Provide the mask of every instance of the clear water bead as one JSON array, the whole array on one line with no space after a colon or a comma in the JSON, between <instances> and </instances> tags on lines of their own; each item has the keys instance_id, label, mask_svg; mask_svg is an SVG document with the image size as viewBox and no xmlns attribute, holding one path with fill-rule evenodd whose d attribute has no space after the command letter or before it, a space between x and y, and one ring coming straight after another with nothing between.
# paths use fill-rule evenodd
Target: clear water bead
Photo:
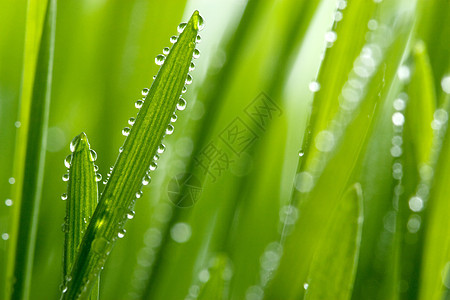
<instances>
[{"instance_id":1,"label":"clear water bead","mask_svg":"<svg viewBox=\"0 0 450 300\"><path fill-rule=\"evenodd\" d=\"M316 92L320 90L320 85L317 81L313 81L311 82L310 82L309 86L309 90L312 92Z\"/></svg>"},{"instance_id":2,"label":"clear water bead","mask_svg":"<svg viewBox=\"0 0 450 300\"><path fill-rule=\"evenodd\" d=\"M149 171L155 171L157 168L157 163L156 162L152 162L149 167Z\"/></svg>"},{"instance_id":3,"label":"clear water bead","mask_svg":"<svg viewBox=\"0 0 450 300\"><path fill-rule=\"evenodd\" d=\"M96 182L100 182L102 179L102 175L100 173L96 173L95 178Z\"/></svg>"},{"instance_id":4,"label":"clear water bead","mask_svg":"<svg viewBox=\"0 0 450 300\"><path fill-rule=\"evenodd\" d=\"M159 154L165 153L164 152L166 148L166 147L165 145L161 143L158 147L157 152Z\"/></svg>"},{"instance_id":5,"label":"clear water bead","mask_svg":"<svg viewBox=\"0 0 450 300\"><path fill-rule=\"evenodd\" d=\"M71 142L69 148L70 146L70 151L73 152L75 152L75 149L79 142L80 139L77 135Z\"/></svg>"},{"instance_id":6,"label":"clear water bead","mask_svg":"<svg viewBox=\"0 0 450 300\"><path fill-rule=\"evenodd\" d=\"M202 39L200 35L197 35L196 38L196 43L200 43Z\"/></svg>"},{"instance_id":7,"label":"clear water bead","mask_svg":"<svg viewBox=\"0 0 450 300\"><path fill-rule=\"evenodd\" d=\"M164 63L166 57L164 55L160 54L156 56L155 59L155 63L160 66Z\"/></svg>"},{"instance_id":8,"label":"clear water bead","mask_svg":"<svg viewBox=\"0 0 450 300\"><path fill-rule=\"evenodd\" d=\"M177 42L178 38L178 36L173 36L170 38L170 42L173 44Z\"/></svg>"},{"instance_id":9,"label":"clear water bead","mask_svg":"<svg viewBox=\"0 0 450 300\"><path fill-rule=\"evenodd\" d=\"M71 154L67 155L64 161L64 163L65 167L69 169L71 166L71 164L73 156L74 155Z\"/></svg>"},{"instance_id":10,"label":"clear water bead","mask_svg":"<svg viewBox=\"0 0 450 300\"><path fill-rule=\"evenodd\" d=\"M180 98L177 103L177 107L176 105L177 110L182 111L186 108L187 104L186 100L182 98Z\"/></svg>"},{"instance_id":11,"label":"clear water bead","mask_svg":"<svg viewBox=\"0 0 450 300\"><path fill-rule=\"evenodd\" d=\"M143 88L145 89L142 89L141 93L143 96L147 96L149 92L149 89L147 88Z\"/></svg>"},{"instance_id":12,"label":"clear water bead","mask_svg":"<svg viewBox=\"0 0 450 300\"><path fill-rule=\"evenodd\" d=\"M174 128L173 125L169 124L166 129L165 133L167 134L165 135L170 135L174 132Z\"/></svg>"},{"instance_id":13,"label":"clear water bead","mask_svg":"<svg viewBox=\"0 0 450 300\"><path fill-rule=\"evenodd\" d=\"M182 95L183 94L187 92L187 86L186 85L184 86L183 87L181 91Z\"/></svg>"},{"instance_id":14,"label":"clear water bead","mask_svg":"<svg viewBox=\"0 0 450 300\"><path fill-rule=\"evenodd\" d=\"M123 147L120 147L119 149L119 153L122 153L123 151Z\"/></svg>"},{"instance_id":15,"label":"clear water bead","mask_svg":"<svg viewBox=\"0 0 450 300\"><path fill-rule=\"evenodd\" d=\"M204 18L200 15L198 15L198 22L197 27L198 25L198 30L200 31L204 29L205 23Z\"/></svg>"},{"instance_id":16,"label":"clear water bead","mask_svg":"<svg viewBox=\"0 0 450 300\"><path fill-rule=\"evenodd\" d=\"M154 80L158 77L155 75L151 78Z\"/></svg>"},{"instance_id":17,"label":"clear water bead","mask_svg":"<svg viewBox=\"0 0 450 300\"><path fill-rule=\"evenodd\" d=\"M123 238L125 235L126 231L127 230L123 229L118 232L118 236L119 238Z\"/></svg>"},{"instance_id":18,"label":"clear water bead","mask_svg":"<svg viewBox=\"0 0 450 300\"><path fill-rule=\"evenodd\" d=\"M91 162L93 162L97 160L97 153L92 149L91 149L89 154L89 158Z\"/></svg>"},{"instance_id":19,"label":"clear water bead","mask_svg":"<svg viewBox=\"0 0 450 300\"><path fill-rule=\"evenodd\" d=\"M182 33L184 30L187 24L188 23L180 23L177 28L178 33Z\"/></svg>"},{"instance_id":20,"label":"clear water bead","mask_svg":"<svg viewBox=\"0 0 450 300\"><path fill-rule=\"evenodd\" d=\"M68 197L66 193L63 193L61 196L61 198L64 202L65 199L66 201Z\"/></svg>"},{"instance_id":21,"label":"clear water bead","mask_svg":"<svg viewBox=\"0 0 450 300\"><path fill-rule=\"evenodd\" d=\"M325 40L330 43L334 43L337 39L337 35L336 32L332 31L328 31L325 35Z\"/></svg>"},{"instance_id":22,"label":"clear water bead","mask_svg":"<svg viewBox=\"0 0 450 300\"><path fill-rule=\"evenodd\" d=\"M124 129L123 127L122 133L124 136L128 136L131 130L129 127L125 127Z\"/></svg>"},{"instance_id":23,"label":"clear water bead","mask_svg":"<svg viewBox=\"0 0 450 300\"><path fill-rule=\"evenodd\" d=\"M140 99L135 102L135 107L139 109L143 106L144 102L144 101Z\"/></svg>"},{"instance_id":24,"label":"clear water bead","mask_svg":"<svg viewBox=\"0 0 450 300\"><path fill-rule=\"evenodd\" d=\"M165 47L164 49L163 47L163 53L164 55L168 55L170 52L170 48L169 47Z\"/></svg>"},{"instance_id":25,"label":"clear water bead","mask_svg":"<svg viewBox=\"0 0 450 300\"><path fill-rule=\"evenodd\" d=\"M93 164L95 165L93 166L94 168L94 172L97 172L99 169L98 165Z\"/></svg>"},{"instance_id":26,"label":"clear water bead","mask_svg":"<svg viewBox=\"0 0 450 300\"><path fill-rule=\"evenodd\" d=\"M177 120L177 116L174 112L170 120L172 122L176 122Z\"/></svg>"},{"instance_id":27,"label":"clear water bead","mask_svg":"<svg viewBox=\"0 0 450 300\"><path fill-rule=\"evenodd\" d=\"M157 154L155 154L153 158L154 162L155 161L159 160L160 156Z\"/></svg>"},{"instance_id":28,"label":"clear water bead","mask_svg":"<svg viewBox=\"0 0 450 300\"><path fill-rule=\"evenodd\" d=\"M147 174L143 177L142 182L142 184L145 186L149 184L151 181L151 177Z\"/></svg>"},{"instance_id":29,"label":"clear water bead","mask_svg":"<svg viewBox=\"0 0 450 300\"><path fill-rule=\"evenodd\" d=\"M139 192L136 192L135 196L137 199L141 198L142 194L143 194L142 191L137 191Z\"/></svg>"},{"instance_id":30,"label":"clear water bead","mask_svg":"<svg viewBox=\"0 0 450 300\"><path fill-rule=\"evenodd\" d=\"M191 62L189 67L189 71L193 71L195 68L195 64L192 62Z\"/></svg>"},{"instance_id":31,"label":"clear water bead","mask_svg":"<svg viewBox=\"0 0 450 300\"><path fill-rule=\"evenodd\" d=\"M62 180L66 182L69 180L69 173L65 173L62 177Z\"/></svg>"},{"instance_id":32,"label":"clear water bead","mask_svg":"<svg viewBox=\"0 0 450 300\"><path fill-rule=\"evenodd\" d=\"M8 206L8 207L13 205L13 201L10 199L6 199L5 201L5 205Z\"/></svg>"},{"instance_id":33,"label":"clear water bead","mask_svg":"<svg viewBox=\"0 0 450 300\"><path fill-rule=\"evenodd\" d=\"M198 59L200 56L200 51L198 49L194 49L193 53L193 57L194 59Z\"/></svg>"},{"instance_id":34,"label":"clear water bead","mask_svg":"<svg viewBox=\"0 0 450 300\"><path fill-rule=\"evenodd\" d=\"M128 120L128 124L132 126L133 126L136 120L134 117L132 117Z\"/></svg>"},{"instance_id":35,"label":"clear water bead","mask_svg":"<svg viewBox=\"0 0 450 300\"><path fill-rule=\"evenodd\" d=\"M191 75L189 73L186 78L185 84L186 83L188 85L190 85L191 84L193 80Z\"/></svg>"},{"instance_id":36,"label":"clear water bead","mask_svg":"<svg viewBox=\"0 0 450 300\"><path fill-rule=\"evenodd\" d=\"M127 214L127 219L131 220L132 219L134 218L135 214L135 212L131 210L131 212L130 210Z\"/></svg>"}]
</instances>

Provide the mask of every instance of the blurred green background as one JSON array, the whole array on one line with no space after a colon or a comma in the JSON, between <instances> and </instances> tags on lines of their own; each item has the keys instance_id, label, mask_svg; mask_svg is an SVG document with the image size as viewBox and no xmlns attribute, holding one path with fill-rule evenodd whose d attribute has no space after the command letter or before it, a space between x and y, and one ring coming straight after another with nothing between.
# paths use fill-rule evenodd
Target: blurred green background
<instances>
[{"instance_id":1,"label":"blurred green background","mask_svg":"<svg viewBox=\"0 0 450 300\"><path fill-rule=\"evenodd\" d=\"M127 1L58 1L53 80L43 189L32 280L31 299L58 299L60 294L65 203L59 196L67 189L61 177L66 171L63 163L71 139L83 131L98 155L97 163L104 178L112 165L124 140L121 130L136 113L134 105L143 87L149 87L158 68L153 59L170 45L169 38L177 33L176 26L198 9L206 21L198 48L201 54L192 73L194 80L184 97L188 103L187 110L179 113L174 134L165 140L167 150L162 156L152 181L136 204L136 217L126 225L127 235L116 244L101 276L101 299L208 299L208 285L220 299L301 299L307 287L311 261L320 241L325 239L331 247L346 247L337 232L327 236L325 230L339 199L356 181L361 185L364 202L364 223L361 239L356 241L356 261L348 269L338 256L323 256L330 270L342 270L341 276L355 276L352 299L443 299L447 294L450 251L446 213L450 203L445 188L450 171L444 168L449 158L445 136L446 118L438 129L430 127L435 107L445 113L449 90L449 68L450 4L448 0L421 1L249 0L208 1L204 0L133 0ZM6 280L4 271L12 214L15 204L11 181L19 112L27 2L2 0L0 4L0 200L0 246L1 280ZM170 202L171 180L184 172L193 173L201 182L201 192L192 208L178 208ZM212 146L230 160L205 174L198 160ZM410 196L425 185L431 189L430 204L423 209L411 208ZM405 126L397 126L393 116L396 100L405 95L409 98ZM347 109L341 100L349 85L358 87L362 104L353 104L357 109ZM226 143L232 129L240 127L250 131L239 143L240 152ZM332 134L334 147L320 146L317 137L325 129ZM313 168L314 188L304 187L308 180L298 177ZM419 171L425 162L439 178L434 181ZM436 253L442 254L429 270L420 264ZM395 135L403 139L402 154L396 155ZM327 297L319 294L309 299L347 299ZM404 175L392 174L400 164ZM331 272L325 282L334 285ZM427 279L437 286L428 289ZM323 289L328 289L329 284L317 283ZM363 60L367 50L372 60ZM419 226L422 219L428 231Z\"/></svg>"}]
</instances>

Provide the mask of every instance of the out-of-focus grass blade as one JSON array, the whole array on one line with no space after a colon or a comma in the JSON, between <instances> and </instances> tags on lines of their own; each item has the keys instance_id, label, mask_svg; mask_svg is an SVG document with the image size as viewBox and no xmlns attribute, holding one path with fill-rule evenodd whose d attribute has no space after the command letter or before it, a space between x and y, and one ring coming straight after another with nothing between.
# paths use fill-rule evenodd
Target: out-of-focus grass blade
<instances>
[{"instance_id":1,"label":"out-of-focus grass blade","mask_svg":"<svg viewBox=\"0 0 450 300\"><path fill-rule=\"evenodd\" d=\"M227 256L223 254L219 254L212 260L212 265L207 273L209 278L201 290L197 299L200 300L219 300L228 299L227 294L227 290L230 278L231 278L231 272L229 264L229 260Z\"/></svg>"},{"instance_id":2,"label":"out-of-focus grass blade","mask_svg":"<svg viewBox=\"0 0 450 300\"><path fill-rule=\"evenodd\" d=\"M431 163L432 159L431 155L433 147L433 134L432 123L436 102L433 77L431 68L424 43L420 41L414 45L412 53L413 64L411 80L407 87L406 106L404 113L405 124L402 140L403 155L398 162L394 163L393 169L396 173L401 165L401 185L403 191L399 198L396 234L398 247L398 263L397 263L399 282L407 282L409 289L397 289L401 299L413 299L418 292L421 265L417 263L411 263L420 261L423 241L423 232L417 224L423 220L424 216L421 209L414 208L411 204L415 201L426 201L429 193L423 194L424 186L429 190L432 168ZM401 112L396 112L392 115L393 120L401 116Z\"/></svg>"},{"instance_id":3,"label":"out-of-focus grass blade","mask_svg":"<svg viewBox=\"0 0 450 300\"><path fill-rule=\"evenodd\" d=\"M357 182L345 194L340 200L334 213L328 225L328 228L312 260L307 282L305 285L306 290L304 300L325 299L350 299L357 267L363 221L363 202L361 185Z\"/></svg>"},{"instance_id":4,"label":"out-of-focus grass blade","mask_svg":"<svg viewBox=\"0 0 450 300\"><path fill-rule=\"evenodd\" d=\"M180 100L180 95L186 81L191 81L189 74L186 78L195 49L197 32L204 23L197 10L195 11L164 62L144 101L136 103L137 107L141 107L138 115L131 130L125 128L124 133L128 136L124 144L123 149L116 162L109 181L103 192L99 203L83 238L71 275L67 290L63 295L63 299L73 299L86 298L109 253L116 239L124 235L123 227L127 219L127 215L134 206L135 199L140 197L142 185L149 182L149 167L154 161L154 156L162 149L161 142L166 133L171 133L173 129L170 120L178 105L185 105L184 100Z\"/></svg>"},{"instance_id":5,"label":"out-of-focus grass blade","mask_svg":"<svg viewBox=\"0 0 450 300\"><path fill-rule=\"evenodd\" d=\"M8 263L8 282L13 285L6 288L6 298L19 299L28 299L29 295L37 228L37 221L42 188L47 136L47 130L52 80L56 18L56 0L50 0L47 4L42 32L40 36L37 28L27 27L27 37L30 37L32 45L26 48L23 82L21 115L24 116L21 130L22 132L18 138L15 162L16 183L15 190L15 200L17 209L14 214ZM37 2L31 1L29 6L31 23L39 23L39 17L33 14L39 11ZM32 44L40 38L40 43ZM37 56L32 52L39 50ZM34 68L34 59L38 59ZM24 80L34 80L33 83Z\"/></svg>"},{"instance_id":6,"label":"out-of-focus grass blade","mask_svg":"<svg viewBox=\"0 0 450 300\"><path fill-rule=\"evenodd\" d=\"M62 199L66 200L66 217L64 227L65 237L64 252L63 275L63 290L70 279L70 271L75 260L77 251L89 221L95 210L98 200L98 189L97 182L98 178L95 169L94 162L97 155L90 147L87 137L84 132L72 139L70 147L72 154L68 155L65 160L65 164L69 169L69 173L64 175L66 179L69 174L67 194L62 194ZM98 288L94 288L91 293L91 300L98 299Z\"/></svg>"},{"instance_id":7,"label":"out-of-focus grass blade","mask_svg":"<svg viewBox=\"0 0 450 300\"><path fill-rule=\"evenodd\" d=\"M391 84L403 55L412 24L410 10L395 25L385 20L379 20L377 29L367 33L368 41L355 60L347 82L343 85L341 94L326 100L340 103L335 117L324 120L325 129L315 135L306 151L313 149L309 163L301 165L300 171L296 177L293 204L297 206L301 214L292 231L287 235L282 258L274 279L266 290L265 299L277 299L281 298L292 299L299 298L304 293L303 285L306 281L308 266L317 245L317 236L324 234L323 222L328 219L336 204L335 199L339 199L348 185L360 176L361 166L373 128L373 121L378 118ZM328 82L322 82L321 88L325 89ZM365 61L369 56L371 63L366 65ZM331 117L326 109L324 113Z\"/></svg>"}]
</instances>

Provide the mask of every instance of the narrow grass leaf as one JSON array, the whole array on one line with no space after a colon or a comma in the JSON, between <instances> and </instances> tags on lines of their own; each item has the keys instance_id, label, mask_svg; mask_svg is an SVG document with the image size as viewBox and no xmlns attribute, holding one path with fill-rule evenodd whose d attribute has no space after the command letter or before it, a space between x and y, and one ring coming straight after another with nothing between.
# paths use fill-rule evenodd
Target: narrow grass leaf
<instances>
[{"instance_id":1,"label":"narrow grass leaf","mask_svg":"<svg viewBox=\"0 0 450 300\"><path fill-rule=\"evenodd\" d=\"M66 179L69 175L67 192L61 196L63 200L66 200L66 216L64 226L65 237L64 252L63 275L63 283L62 290L66 288L67 282L71 280L70 275L70 271L75 260L78 248L81 243L83 234L88 226L88 223L95 210L98 200L98 191L97 182L101 179L100 174L96 174L94 162L97 155L90 147L87 137L84 132L72 139L70 147L72 153L67 156L65 160L65 165L69 168L68 173L64 175ZM91 292L91 300L98 299L98 287Z\"/></svg>"},{"instance_id":2,"label":"narrow grass leaf","mask_svg":"<svg viewBox=\"0 0 450 300\"><path fill-rule=\"evenodd\" d=\"M348 190L340 200L330 220L325 234L322 238L311 263L308 279L304 286L306 290L304 300L322 299L338 299L343 300L350 299L355 278L359 252L361 235L363 222L363 199L361 185L357 182Z\"/></svg>"},{"instance_id":3,"label":"narrow grass leaf","mask_svg":"<svg viewBox=\"0 0 450 300\"><path fill-rule=\"evenodd\" d=\"M50 0L47 4L40 42L28 48L32 57L32 47L37 47L38 51L35 70L28 65L24 67L24 81L28 78L34 78L31 91L23 90L24 98L29 91L31 96L31 101L26 100L22 104L22 113L28 115L23 129L24 133L20 134L18 144L27 147L20 148L15 160L16 171L19 175L16 187L16 200L19 208L14 215L11 244L9 252L8 280L13 285L6 289L6 298L17 299L28 299L29 297L37 229L37 225L42 188L47 137L47 128L49 112L52 80L56 18L56 0ZM35 76L29 74L35 71ZM23 85L29 85L25 81ZM38 30L33 28L29 30Z\"/></svg>"},{"instance_id":4,"label":"narrow grass leaf","mask_svg":"<svg viewBox=\"0 0 450 300\"><path fill-rule=\"evenodd\" d=\"M212 264L208 271L205 270L205 276L203 276L206 281L207 278L207 281L202 288L199 295L197 299L200 300L219 300L228 299L227 295L227 291L232 272L229 265L229 258L224 254L219 254L212 260Z\"/></svg>"},{"instance_id":5,"label":"narrow grass leaf","mask_svg":"<svg viewBox=\"0 0 450 300\"><path fill-rule=\"evenodd\" d=\"M177 107L180 108L180 96L184 85L192 80L188 72L195 49L197 32L202 26L203 21L196 10L188 23L178 27L181 33L167 57L157 56L156 62L162 65L149 91L145 91L146 97L135 104L140 110L131 129L124 129L123 133L127 136L123 148L116 162L109 181L103 192L99 203L83 238L71 275L72 279L69 283L67 291L63 295L63 299L77 299L86 298L98 274L105 263L115 241L125 233L123 228L127 219L127 215L133 208L136 199L140 197L142 185L149 184L149 171L154 170L154 157L158 152L162 152L164 147L161 142L166 134L170 134L173 130L170 120Z\"/></svg>"}]
</instances>

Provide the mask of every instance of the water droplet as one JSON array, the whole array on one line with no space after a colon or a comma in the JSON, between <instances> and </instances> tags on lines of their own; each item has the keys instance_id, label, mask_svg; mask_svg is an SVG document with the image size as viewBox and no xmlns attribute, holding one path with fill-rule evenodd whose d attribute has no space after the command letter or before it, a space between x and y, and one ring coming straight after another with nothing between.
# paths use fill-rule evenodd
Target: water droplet
<instances>
[{"instance_id":1,"label":"water droplet","mask_svg":"<svg viewBox=\"0 0 450 300\"><path fill-rule=\"evenodd\" d=\"M172 122L176 122L177 120L177 116L174 112L170 120Z\"/></svg>"},{"instance_id":2,"label":"water droplet","mask_svg":"<svg viewBox=\"0 0 450 300\"><path fill-rule=\"evenodd\" d=\"M10 177L8 180L9 184L14 184L15 182L15 178L14 177Z\"/></svg>"},{"instance_id":3,"label":"water droplet","mask_svg":"<svg viewBox=\"0 0 450 300\"><path fill-rule=\"evenodd\" d=\"M155 161L159 160L160 156L157 154L155 154L153 158L154 162Z\"/></svg>"},{"instance_id":4,"label":"water droplet","mask_svg":"<svg viewBox=\"0 0 450 300\"><path fill-rule=\"evenodd\" d=\"M147 174L143 177L142 182L142 184L145 186L149 184L151 181L151 177Z\"/></svg>"},{"instance_id":5,"label":"water droplet","mask_svg":"<svg viewBox=\"0 0 450 300\"><path fill-rule=\"evenodd\" d=\"M174 132L174 128L173 125L169 124L166 129L165 133L166 135L170 135Z\"/></svg>"},{"instance_id":6,"label":"water droplet","mask_svg":"<svg viewBox=\"0 0 450 300\"><path fill-rule=\"evenodd\" d=\"M160 66L164 63L166 57L164 55L160 54L156 56L155 59L155 63Z\"/></svg>"},{"instance_id":7,"label":"water droplet","mask_svg":"<svg viewBox=\"0 0 450 300\"><path fill-rule=\"evenodd\" d=\"M123 147L120 147L119 149L119 153L122 153L123 151Z\"/></svg>"},{"instance_id":8,"label":"water droplet","mask_svg":"<svg viewBox=\"0 0 450 300\"><path fill-rule=\"evenodd\" d=\"M323 152L327 152L331 151L334 147L335 143L335 138L333 133L329 131L325 130L319 132L316 137L315 140L315 145L318 150Z\"/></svg>"},{"instance_id":9,"label":"water droplet","mask_svg":"<svg viewBox=\"0 0 450 300\"><path fill-rule=\"evenodd\" d=\"M340 11L341 10L345 9L347 5L347 1L345 0L340 0L339 2L338 0L337 7Z\"/></svg>"},{"instance_id":10,"label":"water droplet","mask_svg":"<svg viewBox=\"0 0 450 300\"><path fill-rule=\"evenodd\" d=\"M200 56L200 51L198 49L194 49L193 53L193 57L194 59L198 59Z\"/></svg>"},{"instance_id":11,"label":"water droplet","mask_svg":"<svg viewBox=\"0 0 450 300\"><path fill-rule=\"evenodd\" d=\"M200 271L198 276L200 281L204 283L207 282L210 278L210 274L208 270L206 269L202 269L204 270Z\"/></svg>"},{"instance_id":12,"label":"water droplet","mask_svg":"<svg viewBox=\"0 0 450 300\"><path fill-rule=\"evenodd\" d=\"M308 289L309 285L308 283L304 283L303 287L306 291Z\"/></svg>"},{"instance_id":13,"label":"water droplet","mask_svg":"<svg viewBox=\"0 0 450 300\"><path fill-rule=\"evenodd\" d=\"M399 67L397 71L397 75L401 81L408 81L410 77L410 70L408 66L403 65Z\"/></svg>"},{"instance_id":14,"label":"water droplet","mask_svg":"<svg viewBox=\"0 0 450 300\"><path fill-rule=\"evenodd\" d=\"M95 163L93 167L94 167L94 172L98 172L99 168L97 164L96 166Z\"/></svg>"},{"instance_id":15,"label":"water droplet","mask_svg":"<svg viewBox=\"0 0 450 300\"><path fill-rule=\"evenodd\" d=\"M407 225L408 231L412 233L417 233L420 228L421 224L421 218L419 215L415 214L414 214L410 216Z\"/></svg>"},{"instance_id":16,"label":"water droplet","mask_svg":"<svg viewBox=\"0 0 450 300\"><path fill-rule=\"evenodd\" d=\"M103 237L99 237L94 239L91 245L92 250L102 255L107 249L110 244L110 242L104 238Z\"/></svg>"},{"instance_id":17,"label":"water droplet","mask_svg":"<svg viewBox=\"0 0 450 300\"><path fill-rule=\"evenodd\" d=\"M390 152L393 157L400 157L402 154L402 148L400 146L396 145L395 145L391 148Z\"/></svg>"},{"instance_id":18,"label":"water droplet","mask_svg":"<svg viewBox=\"0 0 450 300\"><path fill-rule=\"evenodd\" d=\"M198 25L198 31L200 31L204 29L205 23L204 18L200 15L198 15L198 22L197 27Z\"/></svg>"},{"instance_id":19,"label":"water droplet","mask_svg":"<svg viewBox=\"0 0 450 300\"><path fill-rule=\"evenodd\" d=\"M314 179L312 175L308 172L301 172L296 175L295 186L295 188L299 191L303 193L309 192L313 187L314 183Z\"/></svg>"},{"instance_id":20,"label":"water droplet","mask_svg":"<svg viewBox=\"0 0 450 300\"><path fill-rule=\"evenodd\" d=\"M303 157L304 155L304 151L300 150L298 153L299 157Z\"/></svg>"},{"instance_id":21,"label":"water droplet","mask_svg":"<svg viewBox=\"0 0 450 300\"><path fill-rule=\"evenodd\" d=\"M325 40L330 43L334 43L337 39L337 35L336 32L332 31L328 31L325 35Z\"/></svg>"},{"instance_id":22,"label":"water droplet","mask_svg":"<svg viewBox=\"0 0 450 300\"><path fill-rule=\"evenodd\" d=\"M202 39L200 35L197 35L196 38L196 43L200 43Z\"/></svg>"},{"instance_id":23,"label":"water droplet","mask_svg":"<svg viewBox=\"0 0 450 300\"><path fill-rule=\"evenodd\" d=\"M9 234L7 233L3 233L2 235L2 239L6 241L7 240L9 239Z\"/></svg>"},{"instance_id":24,"label":"water droplet","mask_svg":"<svg viewBox=\"0 0 450 300\"><path fill-rule=\"evenodd\" d=\"M61 198L64 202L65 199L66 201L68 197L66 193L63 193L61 196Z\"/></svg>"},{"instance_id":25,"label":"water droplet","mask_svg":"<svg viewBox=\"0 0 450 300\"><path fill-rule=\"evenodd\" d=\"M71 166L71 164L73 156L74 155L71 154L67 155L64 161L64 163L65 167L69 169Z\"/></svg>"},{"instance_id":26,"label":"water droplet","mask_svg":"<svg viewBox=\"0 0 450 300\"><path fill-rule=\"evenodd\" d=\"M137 191L139 192L136 192L135 196L137 199L141 198L141 197L143 193L142 191Z\"/></svg>"},{"instance_id":27,"label":"water droplet","mask_svg":"<svg viewBox=\"0 0 450 300\"><path fill-rule=\"evenodd\" d=\"M163 47L163 53L164 55L168 55L170 52L170 48L169 47L165 47L164 49Z\"/></svg>"},{"instance_id":28,"label":"water droplet","mask_svg":"<svg viewBox=\"0 0 450 300\"><path fill-rule=\"evenodd\" d=\"M338 11L336 11L334 17L335 22L338 22L342 20L343 16L342 12Z\"/></svg>"},{"instance_id":29,"label":"water droplet","mask_svg":"<svg viewBox=\"0 0 450 300\"><path fill-rule=\"evenodd\" d=\"M309 86L309 90L312 92L316 92L320 90L320 85L317 81L313 81L311 82L310 82Z\"/></svg>"},{"instance_id":30,"label":"water droplet","mask_svg":"<svg viewBox=\"0 0 450 300\"><path fill-rule=\"evenodd\" d=\"M131 130L129 127L125 127L122 131L122 133L124 136L128 136Z\"/></svg>"},{"instance_id":31,"label":"water droplet","mask_svg":"<svg viewBox=\"0 0 450 300\"><path fill-rule=\"evenodd\" d=\"M186 108L187 103L185 99L181 98L180 97L177 103L177 107L176 105L177 110L182 111Z\"/></svg>"},{"instance_id":32,"label":"water droplet","mask_svg":"<svg viewBox=\"0 0 450 300\"><path fill-rule=\"evenodd\" d=\"M93 150L91 149L90 151L89 158L91 162L92 162L96 161L97 157L97 153Z\"/></svg>"},{"instance_id":33,"label":"water droplet","mask_svg":"<svg viewBox=\"0 0 450 300\"><path fill-rule=\"evenodd\" d=\"M184 86L183 87L181 91L182 95L183 94L187 92L187 86L186 85Z\"/></svg>"},{"instance_id":34,"label":"water droplet","mask_svg":"<svg viewBox=\"0 0 450 300\"><path fill-rule=\"evenodd\" d=\"M77 136L73 138L71 142L69 147L71 152L75 152L75 149L78 144L80 140L80 138L81 137Z\"/></svg>"},{"instance_id":35,"label":"water droplet","mask_svg":"<svg viewBox=\"0 0 450 300\"><path fill-rule=\"evenodd\" d=\"M170 38L170 42L173 44L177 42L178 38L178 36L173 36Z\"/></svg>"},{"instance_id":36,"label":"water droplet","mask_svg":"<svg viewBox=\"0 0 450 300\"><path fill-rule=\"evenodd\" d=\"M157 168L157 163L156 162L152 162L149 167L150 172L151 171L155 171Z\"/></svg>"},{"instance_id":37,"label":"water droplet","mask_svg":"<svg viewBox=\"0 0 450 300\"><path fill-rule=\"evenodd\" d=\"M66 182L67 181L69 180L69 173L65 173L62 177L62 180Z\"/></svg>"},{"instance_id":38,"label":"water droplet","mask_svg":"<svg viewBox=\"0 0 450 300\"><path fill-rule=\"evenodd\" d=\"M165 145L161 143L158 147L157 152L159 154L165 153L164 152L166 148L166 147Z\"/></svg>"},{"instance_id":39,"label":"water droplet","mask_svg":"<svg viewBox=\"0 0 450 300\"><path fill-rule=\"evenodd\" d=\"M371 30L376 30L378 28L378 24L377 20L373 19L369 20L368 24L368 28Z\"/></svg>"},{"instance_id":40,"label":"water droplet","mask_svg":"<svg viewBox=\"0 0 450 300\"><path fill-rule=\"evenodd\" d=\"M125 235L126 231L127 230L123 229L119 231L117 236L120 238L123 238Z\"/></svg>"},{"instance_id":41,"label":"water droplet","mask_svg":"<svg viewBox=\"0 0 450 300\"><path fill-rule=\"evenodd\" d=\"M441 85L442 89L446 94L450 94L450 76L448 75L446 76L444 76L441 81Z\"/></svg>"},{"instance_id":42,"label":"water droplet","mask_svg":"<svg viewBox=\"0 0 450 300\"><path fill-rule=\"evenodd\" d=\"M158 77L155 75L151 78L154 80Z\"/></svg>"},{"instance_id":43,"label":"water droplet","mask_svg":"<svg viewBox=\"0 0 450 300\"><path fill-rule=\"evenodd\" d=\"M96 182L98 182L102 180L102 175L100 173L96 173L95 178Z\"/></svg>"},{"instance_id":44,"label":"water droplet","mask_svg":"<svg viewBox=\"0 0 450 300\"><path fill-rule=\"evenodd\" d=\"M189 67L189 71L193 71L195 68L195 64L192 62L191 62Z\"/></svg>"},{"instance_id":45,"label":"water droplet","mask_svg":"<svg viewBox=\"0 0 450 300\"><path fill-rule=\"evenodd\" d=\"M21 122L20 121L16 121L14 124L14 125L16 128L20 128L21 126Z\"/></svg>"},{"instance_id":46,"label":"water droplet","mask_svg":"<svg viewBox=\"0 0 450 300\"><path fill-rule=\"evenodd\" d=\"M143 96L147 96L149 92L149 89L148 88L144 88L144 90L143 88L141 92Z\"/></svg>"},{"instance_id":47,"label":"water droplet","mask_svg":"<svg viewBox=\"0 0 450 300\"><path fill-rule=\"evenodd\" d=\"M144 101L140 99L135 102L135 107L139 109L143 106L144 102Z\"/></svg>"},{"instance_id":48,"label":"water droplet","mask_svg":"<svg viewBox=\"0 0 450 300\"><path fill-rule=\"evenodd\" d=\"M131 220L132 219L134 218L135 214L135 212L131 210L131 212L130 210L127 214L127 219Z\"/></svg>"},{"instance_id":49,"label":"water droplet","mask_svg":"<svg viewBox=\"0 0 450 300\"><path fill-rule=\"evenodd\" d=\"M406 106L405 100L404 100L400 98L396 98L398 99L394 100L393 105L394 109L395 109L399 111L404 110Z\"/></svg>"},{"instance_id":50,"label":"water droplet","mask_svg":"<svg viewBox=\"0 0 450 300\"><path fill-rule=\"evenodd\" d=\"M178 243L183 243L187 242L190 238L192 233L190 225L186 223L181 222L176 224L172 227L170 231L170 235L173 240Z\"/></svg>"},{"instance_id":51,"label":"water droplet","mask_svg":"<svg viewBox=\"0 0 450 300\"><path fill-rule=\"evenodd\" d=\"M191 75L189 74L188 74L185 81L186 85L190 85L191 84L193 80Z\"/></svg>"},{"instance_id":52,"label":"water droplet","mask_svg":"<svg viewBox=\"0 0 450 300\"><path fill-rule=\"evenodd\" d=\"M133 126L136 120L134 117L132 117L128 120L128 124L132 126Z\"/></svg>"},{"instance_id":53,"label":"water droplet","mask_svg":"<svg viewBox=\"0 0 450 300\"><path fill-rule=\"evenodd\" d=\"M400 112L395 112L392 116L392 121L395 126L402 126L404 124L405 120L405 119L404 115Z\"/></svg>"},{"instance_id":54,"label":"water droplet","mask_svg":"<svg viewBox=\"0 0 450 300\"><path fill-rule=\"evenodd\" d=\"M177 28L178 33L182 33L184 30L187 24L188 23L180 23Z\"/></svg>"},{"instance_id":55,"label":"water droplet","mask_svg":"<svg viewBox=\"0 0 450 300\"><path fill-rule=\"evenodd\" d=\"M8 206L8 207L13 205L13 201L10 199L6 199L5 201L5 205Z\"/></svg>"},{"instance_id":56,"label":"water droplet","mask_svg":"<svg viewBox=\"0 0 450 300\"><path fill-rule=\"evenodd\" d=\"M423 204L423 199L417 196L412 196L414 197L411 197L408 203L411 210L415 212L419 212L423 209L424 203Z\"/></svg>"}]
</instances>

